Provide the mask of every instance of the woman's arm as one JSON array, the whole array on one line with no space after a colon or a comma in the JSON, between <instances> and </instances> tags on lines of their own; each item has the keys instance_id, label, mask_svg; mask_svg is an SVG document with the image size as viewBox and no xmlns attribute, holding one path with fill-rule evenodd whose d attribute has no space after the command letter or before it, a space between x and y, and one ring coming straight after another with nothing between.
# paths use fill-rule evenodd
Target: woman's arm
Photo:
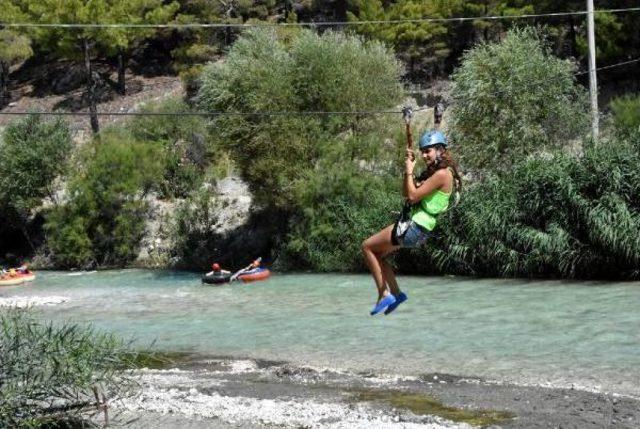
<instances>
[{"instance_id":1,"label":"woman's arm","mask_svg":"<svg viewBox=\"0 0 640 429\"><path fill-rule=\"evenodd\" d=\"M406 153L405 166L405 170L403 174L403 197L407 198L410 194L410 184L415 187L413 175L413 170L415 166L415 155L412 149L407 148Z\"/></svg>"},{"instance_id":2,"label":"woman's arm","mask_svg":"<svg viewBox=\"0 0 640 429\"><path fill-rule=\"evenodd\" d=\"M416 204L426 196L436 190L446 188L449 180L451 180L451 177L447 169L440 169L425 181L416 186L413 179L413 170L411 169L410 175L408 169L405 173L405 195L406 199L412 204Z\"/></svg>"}]
</instances>

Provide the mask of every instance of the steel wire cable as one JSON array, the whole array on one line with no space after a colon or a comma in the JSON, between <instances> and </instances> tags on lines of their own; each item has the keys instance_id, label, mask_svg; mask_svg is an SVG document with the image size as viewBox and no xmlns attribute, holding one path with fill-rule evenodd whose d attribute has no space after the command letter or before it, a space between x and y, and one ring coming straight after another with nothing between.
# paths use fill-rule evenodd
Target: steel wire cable
<instances>
[{"instance_id":1,"label":"steel wire cable","mask_svg":"<svg viewBox=\"0 0 640 429\"><path fill-rule=\"evenodd\" d=\"M586 15L588 11L577 11L575 12L563 12L540 14L506 15L466 17L440 18L427 18L400 20L382 20L335 22L285 23L251 23L237 24L233 23L149 24L89 24L71 23L67 24L53 23L0 23L0 27L22 28L33 27L64 28L211 28L244 27L302 26L360 25L367 24L391 24L433 22L459 22L479 20L527 19L532 18ZM403 113L399 111L304 111L254 112L231 112L218 111L214 112L98 112L94 115L103 116L206 116L229 115L256 115L260 116L293 115L359 115L394 114ZM0 112L0 115L27 115L31 114L63 116L71 116L92 115L92 112L56 112L33 111L29 112ZM634 8L604 9L594 11L594 13L619 13L640 11L640 7ZM621 66L640 61L637 59L595 69L599 71ZM576 76L586 74L590 71L575 73ZM499 91L496 95L503 92Z\"/></svg>"},{"instance_id":2,"label":"steel wire cable","mask_svg":"<svg viewBox=\"0 0 640 429\"><path fill-rule=\"evenodd\" d=\"M595 69L596 72L615 68L623 66L634 63L640 62L640 58L623 62L622 62L607 66L603 66ZM537 81L531 82L524 86L528 88L533 87L544 84L550 81L558 80L566 78L563 76L559 76L559 77L548 79L541 81ZM509 92L506 90L500 90L485 95L490 97L499 95ZM587 74L591 72L591 70L585 70L579 72L573 73L573 77L581 76Z\"/></svg>"},{"instance_id":3,"label":"steel wire cable","mask_svg":"<svg viewBox=\"0 0 640 429\"><path fill-rule=\"evenodd\" d=\"M99 112L93 113L97 116L206 116L291 116L314 115L367 115L365 116L392 114L402 114L402 110L357 110L353 111L266 111L244 112L217 111L205 112L200 111L190 112ZM37 111L0 111L0 116L44 115L51 116L89 116L94 115L90 112L86 111L75 112L67 111ZM635 59L597 68L596 71L606 70L631 64L640 62L640 58ZM535 86L547 83L550 79L546 79L542 81L531 82L530 85ZM572 76L578 76L586 74L590 72L590 70L575 72ZM422 107L412 110L416 112L432 109L432 107ZM503 90L487 94L491 96L499 95L507 92ZM558 78L564 79L566 76L562 76Z\"/></svg>"},{"instance_id":4,"label":"steel wire cable","mask_svg":"<svg viewBox=\"0 0 640 429\"><path fill-rule=\"evenodd\" d=\"M240 28L263 27L315 27L338 26L379 25L392 25L410 23L418 23L461 22L483 20L509 20L562 17L569 16L582 16L587 15L589 11L576 11L572 12L562 12L538 14L504 15L442 18L430 17L411 19L385 20L341 21L331 21L284 23L267 22L255 23L228 23L222 22L200 23L188 23L182 24L178 23L156 24L98 23L7 23L0 22L0 27L15 28L159 28L177 29L200 28ZM640 12L640 6L631 8L607 9L594 10L594 14L613 13Z\"/></svg>"}]
</instances>

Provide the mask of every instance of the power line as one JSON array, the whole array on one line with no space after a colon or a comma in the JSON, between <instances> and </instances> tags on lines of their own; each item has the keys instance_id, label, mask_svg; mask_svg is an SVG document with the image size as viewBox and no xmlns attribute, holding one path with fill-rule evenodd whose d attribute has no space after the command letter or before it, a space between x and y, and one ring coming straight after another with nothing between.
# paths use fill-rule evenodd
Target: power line
<instances>
[{"instance_id":1,"label":"power line","mask_svg":"<svg viewBox=\"0 0 640 429\"><path fill-rule=\"evenodd\" d=\"M211 111L213 112L96 112L96 116L294 116L317 115L365 115L370 116L374 115L397 114L402 114L401 110L380 110L378 111L267 111L245 112ZM16 112L0 112L0 115L14 116L27 115L71 116L90 116L92 112L48 111L18 111ZM414 112L430 109L426 107L414 109Z\"/></svg>"},{"instance_id":2,"label":"power line","mask_svg":"<svg viewBox=\"0 0 640 429\"><path fill-rule=\"evenodd\" d=\"M356 111L266 111L244 112L230 112L226 111L198 112L96 112L96 116L202 116L206 117L213 116L286 116L321 115L365 115L370 116L375 115L398 114L403 114L401 110L358 110ZM10 112L0 111L0 116L48 115L49 116L90 116L91 112L83 111L79 112L61 111L18 111ZM635 59L611 65L597 68L596 71L605 70L640 62L640 58ZM550 80L546 78L544 81L532 82L531 85L535 86L543 84ZM591 72L588 70L572 74L576 77ZM422 107L414 110L414 112L422 111L430 109L429 107ZM496 91L490 95L499 95L507 91Z\"/></svg>"},{"instance_id":3,"label":"power line","mask_svg":"<svg viewBox=\"0 0 640 429\"><path fill-rule=\"evenodd\" d=\"M390 25L412 23L461 22L483 20L506 20L529 19L552 17L579 16L587 15L588 11L577 11L575 12L563 12L539 14L505 15L465 17L438 18L432 17L412 19L384 20L344 21L331 21L284 23L265 22L255 23L225 23L221 22L205 23L188 23L184 24L176 23L158 24L92 23L0 23L0 27L17 28L146 28L169 29L210 28L243 28L266 27L315 27L338 26L381 25ZM604 9L593 11L597 14L610 13L640 12L640 6L634 8Z\"/></svg>"},{"instance_id":4,"label":"power line","mask_svg":"<svg viewBox=\"0 0 640 429\"><path fill-rule=\"evenodd\" d=\"M600 71L619 67L634 63L640 62L640 58L637 59L626 61L607 66L603 66L595 69L596 72ZM528 87L533 87L545 84L545 83L559 79L564 79L566 76L560 76L556 78L546 79L542 81L538 81L530 82L529 85L525 85ZM507 90L500 90L486 95L489 97L491 97L507 93ZM591 72L591 70L587 70L578 72L572 74L575 77L587 74Z\"/></svg>"},{"instance_id":5,"label":"power line","mask_svg":"<svg viewBox=\"0 0 640 429\"><path fill-rule=\"evenodd\" d=\"M632 60L631 60L619 63L613 65L600 67L595 69L595 71L598 71L605 70L629 64L636 63L640 62L640 58ZM587 70L585 71L579 72L575 74L576 76L581 75L587 74L591 72L591 70Z\"/></svg>"}]
</instances>

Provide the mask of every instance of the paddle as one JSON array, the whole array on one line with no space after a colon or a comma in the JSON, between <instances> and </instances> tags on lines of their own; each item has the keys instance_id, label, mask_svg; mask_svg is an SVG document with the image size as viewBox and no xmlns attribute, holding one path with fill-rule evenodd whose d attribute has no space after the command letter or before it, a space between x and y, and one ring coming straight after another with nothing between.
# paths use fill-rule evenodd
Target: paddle
<instances>
[{"instance_id":1,"label":"paddle","mask_svg":"<svg viewBox=\"0 0 640 429\"><path fill-rule=\"evenodd\" d=\"M251 268L253 268L255 263L260 263L262 258L260 257L259 257L246 267L243 268L239 270L230 277L229 281L231 282L237 279L238 276L247 270Z\"/></svg>"}]
</instances>

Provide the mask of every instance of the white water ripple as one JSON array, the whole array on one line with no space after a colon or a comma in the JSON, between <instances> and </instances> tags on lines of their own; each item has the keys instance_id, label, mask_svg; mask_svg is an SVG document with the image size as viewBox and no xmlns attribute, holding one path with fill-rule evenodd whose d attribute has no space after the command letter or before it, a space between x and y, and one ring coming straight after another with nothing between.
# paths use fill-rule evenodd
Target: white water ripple
<instances>
[{"instance_id":1,"label":"white water ripple","mask_svg":"<svg viewBox=\"0 0 640 429\"><path fill-rule=\"evenodd\" d=\"M59 296L14 296L12 297L0 297L0 307L12 307L25 308L35 306L51 306L60 304L69 301L69 297Z\"/></svg>"}]
</instances>

